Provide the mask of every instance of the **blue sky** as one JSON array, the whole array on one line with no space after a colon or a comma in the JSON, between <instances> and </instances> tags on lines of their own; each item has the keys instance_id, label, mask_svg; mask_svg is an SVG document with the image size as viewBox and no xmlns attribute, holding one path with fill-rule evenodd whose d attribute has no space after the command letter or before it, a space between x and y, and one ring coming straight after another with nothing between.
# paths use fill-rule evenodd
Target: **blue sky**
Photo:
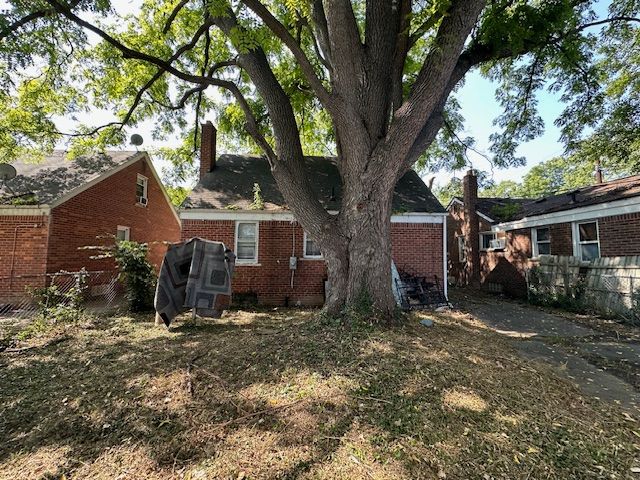
<instances>
[{"instance_id":1,"label":"blue sky","mask_svg":"<svg viewBox=\"0 0 640 480\"><path fill-rule=\"evenodd\" d=\"M466 82L457 94L461 107L461 113L465 119L465 136L472 136L476 141L475 149L489 156L489 136L498 130L493 124L493 120L501 113L501 109L495 98L495 92L497 84L485 78L477 71L472 71L466 78ZM518 154L527 158L527 164L523 167L493 170L493 180L498 181L507 179L519 181L522 177L533 165L562 154L564 149L559 140L560 132L553 122L565 108L558 95L542 90L537 93L539 112L545 123L545 130L543 135L529 142L519 145ZM487 159L476 153L469 150L468 157L474 168L491 173L491 165ZM464 171L448 172L441 171L436 173L435 185L442 185L448 182L452 176L463 177ZM426 173L425 177L433 176L433 173Z\"/></svg>"}]
</instances>

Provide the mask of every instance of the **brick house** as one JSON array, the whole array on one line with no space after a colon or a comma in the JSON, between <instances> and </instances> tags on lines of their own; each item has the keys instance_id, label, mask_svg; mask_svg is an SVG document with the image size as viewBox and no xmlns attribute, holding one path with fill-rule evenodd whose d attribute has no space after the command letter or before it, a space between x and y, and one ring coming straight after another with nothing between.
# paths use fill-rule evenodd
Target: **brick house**
<instances>
[{"instance_id":1,"label":"brick house","mask_svg":"<svg viewBox=\"0 0 640 480\"><path fill-rule=\"evenodd\" d=\"M463 198L453 198L448 207L449 279L459 284L481 284L494 288L499 285L504 292L516 296L526 295L525 270L536 264L537 257L543 254L573 256L586 263L596 258L640 255L640 176L633 176L606 182L602 181L601 173L597 171L595 184L568 192L537 199L477 198L477 176L470 170L463 179Z\"/></svg>"},{"instance_id":2,"label":"brick house","mask_svg":"<svg viewBox=\"0 0 640 480\"><path fill-rule=\"evenodd\" d=\"M64 152L56 151L37 164L14 163L18 176L0 186L0 302L6 302L25 295L25 286L44 286L45 276L62 270L77 271L83 267L90 271L116 270L112 259L90 259L94 252L78 248L112 242L112 236L150 243L150 259L157 267L161 263L166 247L162 241L176 242L180 237L179 219L146 152L117 151L93 157L81 157L71 161L66 160Z\"/></svg>"},{"instance_id":3,"label":"brick house","mask_svg":"<svg viewBox=\"0 0 640 480\"><path fill-rule=\"evenodd\" d=\"M233 283L235 299L244 295L257 299L258 303L274 305L321 305L324 301L327 270L321 254L312 238L308 237L287 207L271 173L268 161L260 157L224 154L216 157L216 131L212 123L205 123L202 129L200 176L198 183L181 207L182 238L199 237L223 242L236 252L237 257ZM412 274L432 278L436 277L446 286L445 242L446 212L417 174L410 170L398 183L393 201L394 211L401 212L392 216L392 256L398 268ZM317 195L328 211L338 211L340 207L341 184L338 169L332 158L308 157L306 163ZM258 184L264 207L258 211L254 208L254 184ZM290 262L295 262L295 269L290 269Z\"/></svg>"}]
</instances>

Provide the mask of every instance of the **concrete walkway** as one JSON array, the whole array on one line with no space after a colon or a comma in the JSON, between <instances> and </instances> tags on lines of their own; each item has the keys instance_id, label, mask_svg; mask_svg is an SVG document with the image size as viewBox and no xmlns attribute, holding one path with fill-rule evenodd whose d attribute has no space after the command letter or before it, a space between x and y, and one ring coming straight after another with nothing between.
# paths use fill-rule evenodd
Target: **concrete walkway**
<instances>
[{"instance_id":1,"label":"concrete walkway","mask_svg":"<svg viewBox=\"0 0 640 480\"><path fill-rule=\"evenodd\" d=\"M558 341L577 341L576 349L587 356L599 355L606 359L626 362L640 371L640 345L632 343L598 342L599 332L572 322L566 318L544 312L537 309L498 298L481 296L464 296L454 300L456 306L469 313L495 331L514 338L514 347L527 359L546 362L556 368L558 372L575 382L583 392L587 395L618 404L636 414L640 414L640 393L624 380L590 363L584 358L571 352L559 345Z\"/></svg>"}]
</instances>

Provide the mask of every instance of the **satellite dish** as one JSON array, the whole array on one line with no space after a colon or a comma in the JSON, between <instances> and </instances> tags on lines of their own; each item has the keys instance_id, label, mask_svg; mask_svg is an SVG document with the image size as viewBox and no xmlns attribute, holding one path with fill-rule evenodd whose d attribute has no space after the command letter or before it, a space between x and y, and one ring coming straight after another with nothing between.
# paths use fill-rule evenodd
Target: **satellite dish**
<instances>
[{"instance_id":1,"label":"satellite dish","mask_svg":"<svg viewBox=\"0 0 640 480\"><path fill-rule=\"evenodd\" d=\"M4 182L12 179L16 177L17 173L16 168L11 165L7 163L0 163L0 181Z\"/></svg>"},{"instance_id":2,"label":"satellite dish","mask_svg":"<svg viewBox=\"0 0 640 480\"><path fill-rule=\"evenodd\" d=\"M133 134L130 139L130 143L135 146L139 146L143 144L143 138L141 135L137 134Z\"/></svg>"}]
</instances>

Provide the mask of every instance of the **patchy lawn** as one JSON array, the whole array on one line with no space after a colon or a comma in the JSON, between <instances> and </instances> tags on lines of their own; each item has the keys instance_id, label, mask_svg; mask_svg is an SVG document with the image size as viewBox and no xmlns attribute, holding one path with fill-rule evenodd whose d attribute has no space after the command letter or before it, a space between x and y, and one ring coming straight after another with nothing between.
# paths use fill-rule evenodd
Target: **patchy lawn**
<instances>
[{"instance_id":1,"label":"patchy lawn","mask_svg":"<svg viewBox=\"0 0 640 480\"><path fill-rule=\"evenodd\" d=\"M0 478L178 478L197 479L220 478L408 478L633 478L640 452L640 427L638 421L614 407L585 397L546 367L520 359L504 339L459 314L436 315L436 327L422 327L418 315L399 328L349 328L323 323L310 311L279 310L254 313L228 311L223 320L192 325L180 323L169 332L152 325L151 319L106 318L87 328L68 331L59 343L14 353L0 352Z\"/></svg>"}]
</instances>

